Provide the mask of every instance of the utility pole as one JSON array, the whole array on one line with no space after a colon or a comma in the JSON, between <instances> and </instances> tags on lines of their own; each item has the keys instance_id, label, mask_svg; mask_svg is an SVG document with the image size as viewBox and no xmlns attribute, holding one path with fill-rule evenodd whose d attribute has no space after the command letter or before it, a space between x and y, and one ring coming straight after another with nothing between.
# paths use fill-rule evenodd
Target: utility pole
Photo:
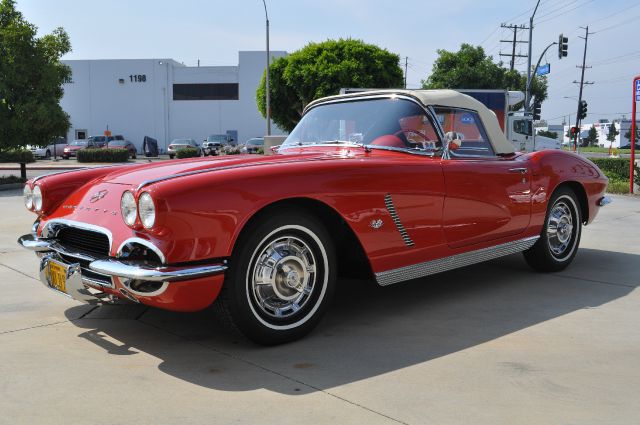
<instances>
[{"instance_id":1,"label":"utility pole","mask_svg":"<svg viewBox=\"0 0 640 425\"><path fill-rule=\"evenodd\" d=\"M589 81L585 82L584 79L585 69L587 68L586 63L586 58L589 32L588 27L579 27L585 29L585 37L579 37L585 39L584 48L582 66L576 66L581 69L581 76L578 100L578 110L576 120L576 126L577 130L575 136L575 145L577 148L581 125L580 110L581 110L580 106L582 102L583 88L584 84L589 85L594 83ZM578 83L576 80L574 83Z\"/></svg>"},{"instance_id":2,"label":"utility pole","mask_svg":"<svg viewBox=\"0 0 640 425\"><path fill-rule=\"evenodd\" d=\"M271 135L271 120L270 97L270 80L269 75L270 61L269 38L269 21L266 3L265 0L263 0L264 10L265 10L266 30L266 135L269 136Z\"/></svg>"},{"instance_id":3,"label":"utility pole","mask_svg":"<svg viewBox=\"0 0 640 425\"><path fill-rule=\"evenodd\" d=\"M531 97L530 91L532 75L531 63L532 47L533 21L539 5L541 0L537 0L535 8L530 18L529 25L528 55L527 76L527 89L525 93L525 111L529 111L530 107Z\"/></svg>"},{"instance_id":4,"label":"utility pole","mask_svg":"<svg viewBox=\"0 0 640 425\"><path fill-rule=\"evenodd\" d=\"M407 89L407 80L408 62L408 57L409 56L405 57L405 64L404 81L404 89Z\"/></svg>"},{"instance_id":5,"label":"utility pole","mask_svg":"<svg viewBox=\"0 0 640 425\"><path fill-rule=\"evenodd\" d=\"M510 65L510 70L514 70L515 64L515 57L526 57L526 55L516 54L516 43L529 43L526 41L521 41L517 40L517 33L519 29L522 30L529 29L523 25L519 25L521 26L511 24L509 25L502 23L500 27L509 29L513 31L513 40L500 40L500 42L507 43L512 43L512 50L511 54L507 54L499 53L500 56L511 56Z\"/></svg>"}]
</instances>

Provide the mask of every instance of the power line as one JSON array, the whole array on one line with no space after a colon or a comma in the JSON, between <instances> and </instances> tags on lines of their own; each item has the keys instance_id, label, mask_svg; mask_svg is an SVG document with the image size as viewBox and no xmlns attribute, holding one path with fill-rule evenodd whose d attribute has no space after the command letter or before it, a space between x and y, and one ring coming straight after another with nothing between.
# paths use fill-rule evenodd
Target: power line
<instances>
[{"instance_id":1,"label":"power line","mask_svg":"<svg viewBox=\"0 0 640 425\"><path fill-rule=\"evenodd\" d=\"M621 22L619 22L604 28L596 31L593 33L600 33L611 29L620 27L621 26L626 25L630 23L637 22L638 18L640 18L640 15L638 15Z\"/></svg>"},{"instance_id":2,"label":"power line","mask_svg":"<svg viewBox=\"0 0 640 425\"><path fill-rule=\"evenodd\" d=\"M537 24L539 24L553 20L565 14L582 7L596 0L587 0L587 1L572 8L558 14L549 18L538 21Z\"/></svg>"}]
</instances>

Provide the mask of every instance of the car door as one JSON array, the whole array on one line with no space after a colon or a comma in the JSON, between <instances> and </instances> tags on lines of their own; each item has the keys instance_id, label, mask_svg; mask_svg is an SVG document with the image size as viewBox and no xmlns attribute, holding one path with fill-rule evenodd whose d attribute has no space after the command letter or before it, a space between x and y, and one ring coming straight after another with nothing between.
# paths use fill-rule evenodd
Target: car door
<instances>
[{"instance_id":1,"label":"car door","mask_svg":"<svg viewBox=\"0 0 640 425\"><path fill-rule=\"evenodd\" d=\"M531 213L530 171L527 161L514 157L505 158L496 156L480 118L475 111L452 108L435 108L436 114L445 134L445 139L460 141L449 145L457 148L449 151L442 161L445 184L445 198L443 210L443 229L448 245L454 248L507 238L514 239L528 227Z\"/></svg>"}]
</instances>

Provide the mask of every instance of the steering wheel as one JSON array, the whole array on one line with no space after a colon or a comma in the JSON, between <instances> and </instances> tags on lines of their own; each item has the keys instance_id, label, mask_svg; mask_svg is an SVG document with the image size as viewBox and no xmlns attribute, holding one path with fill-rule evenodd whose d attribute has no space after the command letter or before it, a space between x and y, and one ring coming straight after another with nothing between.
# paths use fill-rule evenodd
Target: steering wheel
<instances>
[{"instance_id":1,"label":"steering wheel","mask_svg":"<svg viewBox=\"0 0 640 425\"><path fill-rule=\"evenodd\" d=\"M393 134L397 137L401 134L403 135L409 145L421 144L423 149L428 149L429 144L434 147L437 146L437 141L432 140L429 136L422 132L418 130L410 129L402 129ZM411 134L419 136L423 140L420 142L412 142L406 135Z\"/></svg>"}]
</instances>

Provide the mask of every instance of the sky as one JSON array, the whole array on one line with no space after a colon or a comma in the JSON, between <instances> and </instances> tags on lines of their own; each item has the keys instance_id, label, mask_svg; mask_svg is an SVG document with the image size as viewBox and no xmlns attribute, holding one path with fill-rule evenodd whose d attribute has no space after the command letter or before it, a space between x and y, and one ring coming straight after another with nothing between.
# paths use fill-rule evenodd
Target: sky
<instances>
[{"instance_id":1,"label":"sky","mask_svg":"<svg viewBox=\"0 0 640 425\"><path fill-rule=\"evenodd\" d=\"M37 26L41 35L61 26L69 33L73 49L64 59L171 58L189 65L236 65L239 50L265 50L265 17L262 0L184 0L176 1L154 0L17 0L17 6L26 19ZM375 44L401 56L403 62L408 57L407 79L409 88L418 88L431 71L438 49L457 51L462 43L480 45L498 61L500 52L511 53L511 44L499 41L512 39L513 33L500 24L528 24L536 1L491 1L463 0L445 1L417 0L327 0L321 1L267 0L270 25L270 50L295 51L308 43L340 38L352 38ZM585 79L595 84L585 85L583 97L589 104L586 122L630 116L632 104L632 79L640 73L640 43L636 43L640 18L640 1L606 0L541 0L534 21L532 53L534 63L548 44L557 40L560 32L569 38L569 56L559 61L556 46L550 48L541 63L551 63L548 99L542 104L542 118L556 125L575 117L579 85L572 82L579 79L584 47L584 26L590 26L588 44ZM519 58L515 69L526 73L526 58ZM526 43L517 43L520 53L527 54ZM529 37L526 31L517 37L525 42Z\"/></svg>"}]
</instances>

